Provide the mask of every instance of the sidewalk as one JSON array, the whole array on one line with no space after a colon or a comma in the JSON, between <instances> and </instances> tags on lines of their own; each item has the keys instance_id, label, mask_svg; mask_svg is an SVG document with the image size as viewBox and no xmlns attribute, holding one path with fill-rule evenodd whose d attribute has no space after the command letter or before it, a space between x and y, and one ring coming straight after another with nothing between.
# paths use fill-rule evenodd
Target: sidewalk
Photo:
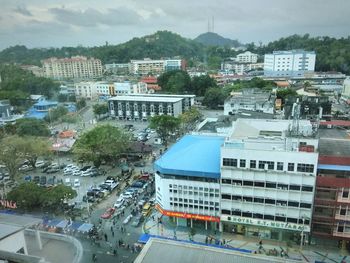
<instances>
[{"instance_id":1,"label":"sidewalk","mask_svg":"<svg viewBox=\"0 0 350 263\"><path fill-rule=\"evenodd\" d=\"M282 249L286 252L290 259L292 259L304 262L327 262L331 263L350 262L350 257L347 251L343 255L344 252L334 248L311 245L303 246L302 251L298 245L295 245L289 248L286 243L272 240L263 240L261 253L268 255L271 252L277 252L277 256L280 257ZM193 241L205 244L218 244L223 244L224 239L226 244L222 246L247 250L258 253L259 249L259 238L252 238L230 233L222 233L211 230L199 229L195 228L196 232L192 239ZM162 216L158 211L154 210L151 216L147 218L143 226L143 232L151 234L181 240L190 240L189 232L191 228L177 226L165 216L162 217L162 223L158 224L156 219Z\"/></svg>"}]
</instances>

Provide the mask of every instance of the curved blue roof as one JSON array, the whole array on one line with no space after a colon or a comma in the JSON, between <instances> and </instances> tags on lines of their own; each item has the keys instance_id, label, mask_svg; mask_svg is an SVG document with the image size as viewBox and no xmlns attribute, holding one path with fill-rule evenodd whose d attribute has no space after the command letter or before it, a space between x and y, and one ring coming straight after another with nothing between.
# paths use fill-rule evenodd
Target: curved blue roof
<instances>
[{"instance_id":1,"label":"curved blue roof","mask_svg":"<svg viewBox=\"0 0 350 263\"><path fill-rule=\"evenodd\" d=\"M39 101L38 102L33 105L35 106L55 106L59 103L56 101L41 100Z\"/></svg>"},{"instance_id":2,"label":"curved blue roof","mask_svg":"<svg viewBox=\"0 0 350 263\"><path fill-rule=\"evenodd\" d=\"M220 179L220 148L224 141L224 137L195 135L187 135L183 137L176 143L157 160L154 165L154 169L161 173L182 176L190 176Z\"/></svg>"}]
</instances>

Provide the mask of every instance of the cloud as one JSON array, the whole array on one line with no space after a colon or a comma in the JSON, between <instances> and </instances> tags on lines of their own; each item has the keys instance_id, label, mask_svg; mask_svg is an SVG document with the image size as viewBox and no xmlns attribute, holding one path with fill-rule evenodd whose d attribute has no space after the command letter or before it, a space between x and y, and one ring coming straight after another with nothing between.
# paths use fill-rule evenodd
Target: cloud
<instances>
[{"instance_id":1,"label":"cloud","mask_svg":"<svg viewBox=\"0 0 350 263\"><path fill-rule=\"evenodd\" d=\"M25 7L17 6L13 11L16 13L26 16L33 16L31 12Z\"/></svg>"},{"instance_id":2,"label":"cloud","mask_svg":"<svg viewBox=\"0 0 350 263\"><path fill-rule=\"evenodd\" d=\"M132 10L127 8L122 7L117 9L109 9L103 13L95 9L91 8L84 10L76 10L64 8L52 8L48 10L54 15L56 20L62 23L67 24L84 27L94 27L102 24L103 25L115 26L116 25L132 25L136 24L141 21L142 17Z\"/></svg>"}]
</instances>

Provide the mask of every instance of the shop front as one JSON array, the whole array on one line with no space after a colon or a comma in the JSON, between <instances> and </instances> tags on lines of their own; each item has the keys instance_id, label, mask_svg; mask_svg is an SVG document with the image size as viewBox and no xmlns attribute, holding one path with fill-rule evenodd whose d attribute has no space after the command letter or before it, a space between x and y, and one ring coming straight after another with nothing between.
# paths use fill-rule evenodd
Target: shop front
<instances>
[{"instance_id":1,"label":"shop front","mask_svg":"<svg viewBox=\"0 0 350 263\"><path fill-rule=\"evenodd\" d=\"M221 216L221 222L223 226L223 231L248 237L255 237L261 239L268 239L287 242L295 242L296 244L300 244L301 236L303 236L304 243L308 238L310 229L308 225L303 225L290 223L286 223L263 220L252 219L240 217L225 217Z\"/></svg>"}]
</instances>

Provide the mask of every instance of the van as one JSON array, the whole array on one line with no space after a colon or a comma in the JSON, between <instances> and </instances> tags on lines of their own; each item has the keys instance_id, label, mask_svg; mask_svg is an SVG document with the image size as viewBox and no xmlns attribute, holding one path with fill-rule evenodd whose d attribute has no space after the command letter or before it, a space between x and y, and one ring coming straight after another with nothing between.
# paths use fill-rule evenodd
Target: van
<instances>
[{"instance_id":1,"label":"van","mask_svg":"<svg viewBox=\"0 0 350 263\"><path fill-rule=\"evenodd\" d=\"M162 139L160 138L155 138L154 140L154 144L159 145L163 144L162 143Z\"/></svg>"},{"instance_id":2,"label":"van","mask_svg":"<svg viewBox=\"0 0 350 263\"><path fill-rule=\"evenodd\" d=\"M142 211L142 215L145 217L146 217L150 214L151 210L151 205L148 203L146 203L143 207Z\"/></svg>"}]
</instances>

